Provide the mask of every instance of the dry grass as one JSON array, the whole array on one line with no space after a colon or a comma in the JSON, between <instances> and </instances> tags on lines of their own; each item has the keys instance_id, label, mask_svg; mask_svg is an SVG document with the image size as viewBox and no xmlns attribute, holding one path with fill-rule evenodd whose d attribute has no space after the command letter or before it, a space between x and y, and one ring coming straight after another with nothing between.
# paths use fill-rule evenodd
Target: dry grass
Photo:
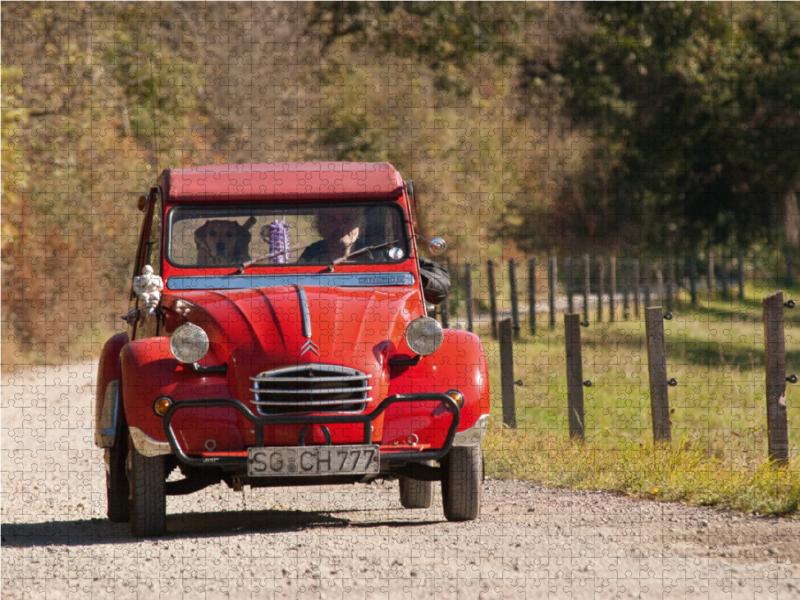
<instances>
[{"instance_id":1,"label":"dry grass","mask_svg":"<svg viewBox=\"0 0 800 600\"><path fill-rule=\"evenodd\" d=\"M754 462L746 464L710 457L707 447L684 444L673 446L655 445L647 439L610 449L602 440L589 439L583 443L570 441L566 436L521 430L514 431L504 427L495 419L485 443L488 476L504 479L527 479L552 487L600 490L622 493L634 497L712 506L764 515L798 515L800 502L800 461L796 457L786 466Z\"/></svg>"}]
</instances>

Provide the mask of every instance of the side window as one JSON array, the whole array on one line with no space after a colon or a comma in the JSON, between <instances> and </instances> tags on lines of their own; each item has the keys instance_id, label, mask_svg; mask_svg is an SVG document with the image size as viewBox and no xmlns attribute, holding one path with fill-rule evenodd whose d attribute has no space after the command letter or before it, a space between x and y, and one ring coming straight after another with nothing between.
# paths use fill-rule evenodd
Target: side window
<instances>
[{"instance_id":1,"label":"side window","mask_svg":"<svg viewBox=\"0 0 800 600\"><path fill-rule=\"evenodd\" d=\"M160 194L156 196L155 204L152 209L152 219L146 244L144 251L144 261L142 266L147 265L151 265L156 275L161 275L161 247L162 232L161 201Z\"/></svg>"}]
</instances>

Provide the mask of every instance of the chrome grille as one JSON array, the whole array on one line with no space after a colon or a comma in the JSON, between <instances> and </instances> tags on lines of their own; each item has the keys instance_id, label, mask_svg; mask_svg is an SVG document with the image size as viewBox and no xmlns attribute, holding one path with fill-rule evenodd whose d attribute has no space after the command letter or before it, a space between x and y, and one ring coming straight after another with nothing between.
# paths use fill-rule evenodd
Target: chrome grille
<instances>
[{"instance_id":1,"label":"chrome grille","mask_svg":"<svg viewBox=\"0 0 800 600\"><path fill-rule=\"evenodd\" d=\"M250 378L253 383L251 390L255 395L253 402L261 414L268 415L314 412L359 413L365 409L369 390L373 387L368 384L371 376L355 369L333 365L306 364L270 370Z\"/></svg>"}]
</instances>

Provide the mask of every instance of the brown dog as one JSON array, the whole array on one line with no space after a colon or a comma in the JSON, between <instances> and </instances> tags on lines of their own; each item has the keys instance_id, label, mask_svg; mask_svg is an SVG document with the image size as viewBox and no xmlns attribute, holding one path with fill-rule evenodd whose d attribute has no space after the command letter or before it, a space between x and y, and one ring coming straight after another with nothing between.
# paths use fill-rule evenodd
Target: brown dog
<instances>
[{"instance_id":1,"label":"brown dog","mask_svg":"<svg viewBox=\"0 0 800 600\"><path fill-rule=\"evenodd\" d=\"M251 239L250 230L257 220L251 216L243 226L234 221L222 220L207 220L205 224L196 230L194 234L197 250L197 266L234 266L250 260L249 247Z\"/></svg>"}]
</instances>

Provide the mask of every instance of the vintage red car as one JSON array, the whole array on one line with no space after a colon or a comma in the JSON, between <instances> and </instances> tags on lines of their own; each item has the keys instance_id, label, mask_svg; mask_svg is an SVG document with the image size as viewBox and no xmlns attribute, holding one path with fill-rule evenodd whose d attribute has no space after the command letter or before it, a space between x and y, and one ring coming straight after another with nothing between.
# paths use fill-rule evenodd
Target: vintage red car
<instances>
[{"instance_id":1,"label":"vintage red car","mask_svg":"<svg viewBox=\"0 0 800 600\"><path fill-rule=\"evenodd\" d=\"M108 340L101 355L96 395L95 442L106 451L108 516L114 522L130 522L134 535L153 536L166 532L166 495L188 494L221 481L236 490L251 487L367 483L377 479L400 479L400 501L405 508L429 508L434 481L441 481L444 512L449 521L472 520L479 516L483 471L482 443L489 417L490 395L484 350L478 337L465 331L445 330L428 315L417 241L413 186L389 163L351 163L331 162L227 165L167 170L140 203L144 215L126 321L129 329ZM443 239L427 243L433 253L445 247ZM183 479L166 481L177 466Z\"/></svg>"}]
</instances>

